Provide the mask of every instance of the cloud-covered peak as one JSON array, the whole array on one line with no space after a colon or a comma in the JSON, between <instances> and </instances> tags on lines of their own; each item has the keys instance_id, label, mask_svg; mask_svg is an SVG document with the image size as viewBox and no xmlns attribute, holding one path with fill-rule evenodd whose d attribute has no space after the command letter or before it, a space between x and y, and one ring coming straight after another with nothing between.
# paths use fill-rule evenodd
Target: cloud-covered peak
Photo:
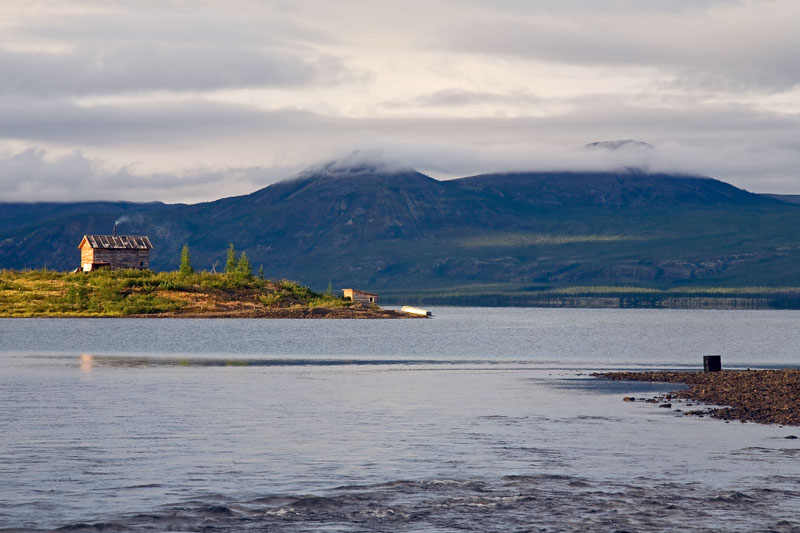
<instances>
[{"instance_id":1,"label":"cloud-covered peak","mask_svg":"<svg viewBox=\"0 0 800 533\"><path fill-rule=\"evenodd\" d=\"M616 151L621 149L630 150L630 149L637 150L652 150L654 147L649 143L641 141L629 139L625 139L623 140L601 141L589 143L585 145L585 148L591 150L601 150Z\"/></svg>"},{"instance_id":2,"label":"cloud-covered peak","mask_svg":"<svg viewBox=\"0 0 800 533\"><path fill-rule=\"evenodd\" d=\"M297 175L296 179L301 179L326 177L339 179L344 178L359 178L373 176L387 176L411 173L416 171L408 165L403 163L400 158L391 156L384 152L376 149L356 150L344 156L308 167Z\"/></svg>"}]
</instances>

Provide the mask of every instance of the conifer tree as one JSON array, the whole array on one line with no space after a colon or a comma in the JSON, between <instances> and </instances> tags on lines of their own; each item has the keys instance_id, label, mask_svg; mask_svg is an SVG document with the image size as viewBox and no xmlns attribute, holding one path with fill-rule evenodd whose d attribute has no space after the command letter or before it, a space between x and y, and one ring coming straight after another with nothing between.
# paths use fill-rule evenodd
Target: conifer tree
<instances>
[{"instance_id":1,"label":"conifer tree","mask_svg":"<svg viewBox=\"0 0 800 533\"><path fill-rule=\"evenodd\" d=\"M190 253L188 244L185 244L182 249L181 255L180 270L181 275L188 275L193 274L194 270L191 264Z\"/></svg>"},{"instance_id":2,"label":"conifer tree","mask_svg":"<svg viewBox=\"0 0 800 533\"><path fill-rule=\"evenodd\" d=\"M231 274L236 272L238 264L234 247L232 241L229 245L227 252L227 258L225 268L225 272Z\"/></svg>"},{"instance_id":3,"label":"conifer tree","mask_svg":"<svg viewBox=\"0 0 800 533\"><path fill-rule=\"evenodd\" d=\"M252 268L248 258L244 250L241 254L236 266L236 272L246 278L252 277Z\"/></svg>"}]
</instances>

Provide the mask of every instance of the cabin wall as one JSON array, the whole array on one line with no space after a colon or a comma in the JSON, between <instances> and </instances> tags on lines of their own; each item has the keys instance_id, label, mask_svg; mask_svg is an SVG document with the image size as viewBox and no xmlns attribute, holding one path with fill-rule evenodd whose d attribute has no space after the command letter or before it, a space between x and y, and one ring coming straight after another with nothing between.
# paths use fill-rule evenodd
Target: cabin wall
<instances>
[{"instance_id":1,"label":"cabin wall","mask_svg":"<svg viewBox=\"0 0 800 533\"><path fill-rule=\"evenodd\" d=\"M89 246L84 246L81 250L81 265L90 264L95 262L94 257L94 250Z\"/></svg>"},{"instance_id":2,"label":"cabin wall","mask_svg":"<svg viewBox=\"0 0 800 533\"><path fill-rule=\"evenodd\" d=\"M102 263L109 263L110 268L114 269L129 268L138 269L136 268L149 269L149 250L129 249L93 249L90 247L86 247L81 250L81 264Z\"/></svg>"}]
</instances>

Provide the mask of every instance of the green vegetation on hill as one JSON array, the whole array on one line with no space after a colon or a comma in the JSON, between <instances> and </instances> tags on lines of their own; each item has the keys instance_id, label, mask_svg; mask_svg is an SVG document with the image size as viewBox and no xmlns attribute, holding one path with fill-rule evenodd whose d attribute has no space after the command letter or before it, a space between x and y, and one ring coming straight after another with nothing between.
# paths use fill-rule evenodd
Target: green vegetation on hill
<instances>
[{"instance_id":1,"label":"green vegetation on hill","mask_svg":"<svg viewBox=\"0 0 800 533\"><path fill-rule=\"evenodd\" d=\"M147 270L101 270L89 273L65 273L45 269L41 270L18 271L0 270L0 317L49 317L98 316L113 317L139 315L196 316L263 316L283 310L323 308L330 309L353 307L352 302L329 294L320 294L289 280L265 280L238 270L231 273L220 274L204 272L154 272Z\"/></svg>"}]
</instances>

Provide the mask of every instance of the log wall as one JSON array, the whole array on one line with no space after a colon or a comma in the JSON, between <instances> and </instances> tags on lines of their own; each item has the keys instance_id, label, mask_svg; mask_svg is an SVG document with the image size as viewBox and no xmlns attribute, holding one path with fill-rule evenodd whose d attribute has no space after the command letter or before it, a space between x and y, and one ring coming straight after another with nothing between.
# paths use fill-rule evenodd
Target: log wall
<instances>
[{"instance_id":1,"label":"log wall","mask_svg":"<svg viewBox=\"0 0 800 533\"><path fill-rule=\"evenodd\" d=\"M81 251L81 265L96 263L108 263L111 269L134 268L149 269L149 250L129 249L94 249L86 245Z\"/></svg>"}]
</instances>

